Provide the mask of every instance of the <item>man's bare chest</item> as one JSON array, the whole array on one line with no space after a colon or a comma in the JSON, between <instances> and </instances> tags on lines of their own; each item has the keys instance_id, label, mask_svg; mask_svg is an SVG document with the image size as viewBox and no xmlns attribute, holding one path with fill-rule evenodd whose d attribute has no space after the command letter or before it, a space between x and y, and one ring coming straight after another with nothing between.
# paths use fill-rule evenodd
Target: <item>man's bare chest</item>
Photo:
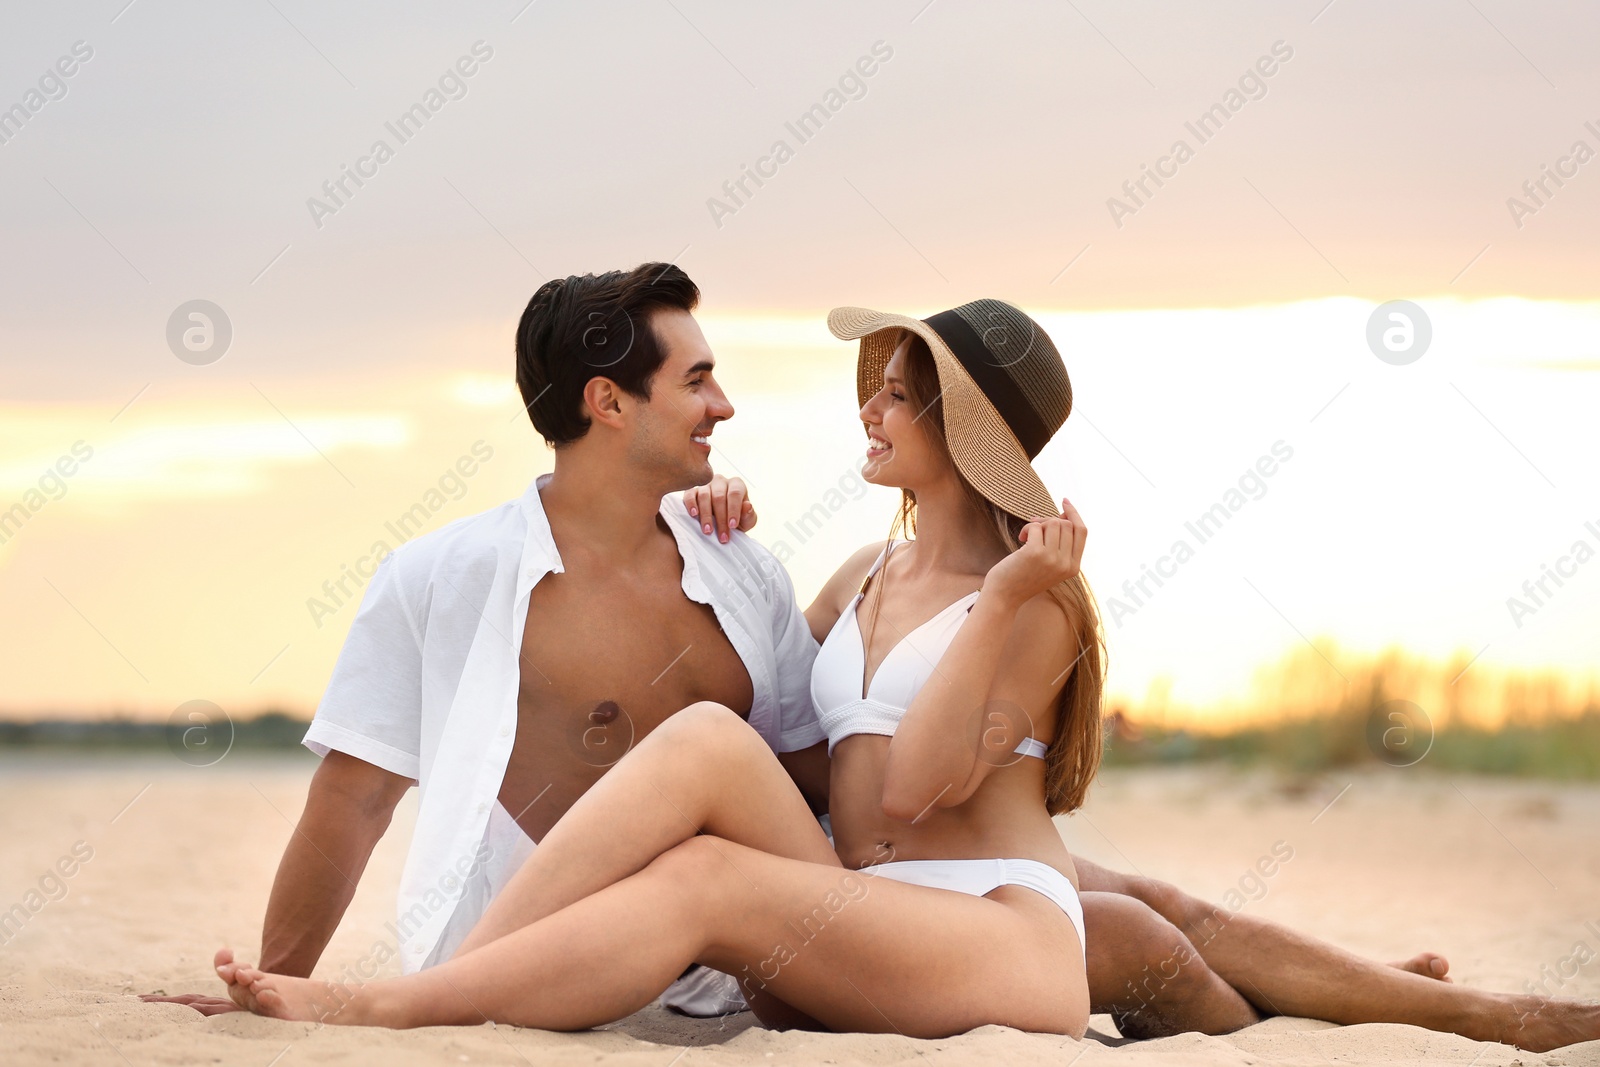
<instances>
[{"instance_id":1,"label":"man's bare chest","mask_svg":"<svg viewBox=\"0 0 1600 1067\"><path fill-rule=\"evenodd\" d=\"M550 575L532 593L521 650L517 734L501 789L501 802L535 840L609 767L670 715L697 701L712 700L748 716L754 689L747 669L717 622L712 608L689 601L677 586L652 590L631 589L625 597L609 589L559 580L564 576Z\"/></svg>"}]
</instances>

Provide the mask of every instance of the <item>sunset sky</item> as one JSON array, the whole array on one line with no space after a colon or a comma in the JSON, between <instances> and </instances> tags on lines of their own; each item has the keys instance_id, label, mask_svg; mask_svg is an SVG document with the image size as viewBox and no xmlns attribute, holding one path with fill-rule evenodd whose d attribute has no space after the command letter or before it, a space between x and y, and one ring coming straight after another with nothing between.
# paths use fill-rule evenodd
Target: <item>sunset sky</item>
<instances>
[{"instance_id":1,"label":"sunset sky","mask_svg":"<svg viewBox=\"0 0 1600 1067\"><path fill-rule=\"evenodd\" d=\"M702 321L738 415L717 433L717 467L748 478L763 518L755 536L784 553L806 599L851 550L886 533L894 494L858 488L853 356L822 324L838 303L925 314L986 295L1032 311L1061 349L1076 390L1074 414L1037 463L1048 486L1071 497L1092 529L1084 567L1107 616L1112 695L1139 702L1156 690L1197 708L1241 699L1258 668L1313 638L1368 653L1398 645L1423 656L1592 677L1600 638L1600 490L1594 422L1600 387L1600 8L1487 0L1379 6L1354 0L1199 5L909 2L791 8L665 0L580 6L553 0L458 5L166 4L112 0L11 13L0 48L0 213L9 254L0 263L0 516L21 505L26 518L0 531L0 715L166 715L183 700L311 712L355 608L316 619L306 605L418 502L436 526L516 496L551 463L511 387L513 326L529 295L546 277L670 258L702 285ZM1404 366L1378 359L1367 338L1375 308L1412 300L1432 327L1427 351ZM185 363L168 343L169 319L194 299L221 307L233 336L219 360ZM793 530L833 488L846 500L814 536ZM1158 587L1137 582L1182 540L1194 550ZM1187 526L1220 501L1231 517L1204 543ZM463 455L478 459L471 478L447 475Z\"/></svg>"}]
</instances>

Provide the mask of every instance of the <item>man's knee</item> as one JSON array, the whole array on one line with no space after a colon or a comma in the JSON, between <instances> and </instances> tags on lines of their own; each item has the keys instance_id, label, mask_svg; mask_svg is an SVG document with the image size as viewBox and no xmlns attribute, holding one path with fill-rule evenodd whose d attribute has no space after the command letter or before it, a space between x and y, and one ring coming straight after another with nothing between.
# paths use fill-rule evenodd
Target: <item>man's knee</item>
<instances>
[{"instance_id":1,"label":"man's knee","mask_svg":"<svg viewBox=\"0 0 1600 1067\"><path fill-rule=\"evenodd\" d=\"M1184 931L1142 901L1125 894L1092 892L1083 894L1088 952L1088 974L1093 1011L1112 1014L1124 1036L1142 1038L1206 1027L1187 1017L1193 1005L1203 1003L1218 981Z\"/></svg>"},{"instance_id":2,"label":"man's knee","mask_svg":"<svg viewBox=\"0 0 1600 1067\"><path fill-rule=\"evenodd\" d=\"M1170 922L1180 927L1185 927L1212 910L1211 906L1167 882L1141 875L1127 874L1093 864L1081 859L1074 859L1079 871L1082 891L1119 894L1141 902Z\"/></svg>"},{"instance_id":3,"label":"man's knee","mask_svg":"<svg viewBox=\"0 0 1600 1067\"><path fill-rule=\"evenodd\" d=\"M1148 992L1181 978L1192 957L1198 958L1192 945L1180 929L1141 901L1126 895L1092 892L1083 895L1091 988L1117 997L1135 987L1149 986Z\"/></svg>"},{"instance_id":4,"label":"man's knee","mask_svg":"<svg viewBox=\"0 0 1600 1067\"><path fill-rule=\"evenodd\" d=\"M1115 894L1091 893L1084 895L1088 964L1091 992L1098 1003L1144 1003L1163 995L1171 997L1182 987L1210 982L1210 971L1184 932L1141 901Z\"/></svg>"},{"instance_id":5,"label":"man's knee","mask_svg":"<svg viewBox=\"0 0 1600 1067\"><path fill-rule=\"evenodd\" d=\"M1191 931L1204 925L1215 913L1216 907L1190 894L1167 882L1147 877L1129 879L1127 891L1128 895L1141 902L1170 923L1182 929Z\"/></svg>"}]
</instances>

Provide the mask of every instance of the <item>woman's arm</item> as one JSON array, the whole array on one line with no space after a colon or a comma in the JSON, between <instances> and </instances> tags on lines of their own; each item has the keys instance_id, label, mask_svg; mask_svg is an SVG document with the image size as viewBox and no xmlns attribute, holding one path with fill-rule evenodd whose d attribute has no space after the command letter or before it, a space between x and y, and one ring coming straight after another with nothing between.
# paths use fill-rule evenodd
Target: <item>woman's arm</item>
<instances>
[{"instance_id":1,"label":"woman's arm","mask_svg":"<svg viewBox=\"0 0 1600 1067\"><path fill-rule=\"evenodd\" d=\"M1014 750L1023 737L1034 736L1048 744L1055 728L1048 712L1060 693L1079 653L1066 612L1046 591L1077 574L1086 532L1069 502L1063 517L1031 524L1023 530L1024 545L990 570L976 602L930 678L913 700L891 740L885 772L883 810L892 818L915 822L933 807L952 807L970 798L993 768L1015 763Z\"/></svg>"}]
</instances>

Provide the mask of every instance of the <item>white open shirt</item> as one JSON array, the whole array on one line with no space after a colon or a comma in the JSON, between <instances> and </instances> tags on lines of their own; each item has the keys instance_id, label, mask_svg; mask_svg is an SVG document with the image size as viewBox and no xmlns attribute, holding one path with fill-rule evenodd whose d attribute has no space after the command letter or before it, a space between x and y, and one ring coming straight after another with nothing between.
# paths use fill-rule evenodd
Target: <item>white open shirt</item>
<instances>
[{"instance_id":1,"label":"white open shirt","mask_svg":"<svg viewBox=\"0 0 1600 1067\"><path fill-rule=\"evenodd\" d=\"M491 818L515 736L520 653L531 590L546 575L564 570L539 496L545 474L517 500L455 522L401 546L381 563L368 588L303 744L322 757L336 749L419 783L419 812L399 891L397 925L389 927L406 974L448 958L521 859L500 855L485 863ZM792 581L773 555L740 531L725 545L702 533L677 496L668 496L660 507L682 556L682 591L692 601L708 605L749 673L754 695L748 721L776 752L801 750L825 739L810 698L810 674L818 646L795 599Z\"/></svg>"}]
</instances>

